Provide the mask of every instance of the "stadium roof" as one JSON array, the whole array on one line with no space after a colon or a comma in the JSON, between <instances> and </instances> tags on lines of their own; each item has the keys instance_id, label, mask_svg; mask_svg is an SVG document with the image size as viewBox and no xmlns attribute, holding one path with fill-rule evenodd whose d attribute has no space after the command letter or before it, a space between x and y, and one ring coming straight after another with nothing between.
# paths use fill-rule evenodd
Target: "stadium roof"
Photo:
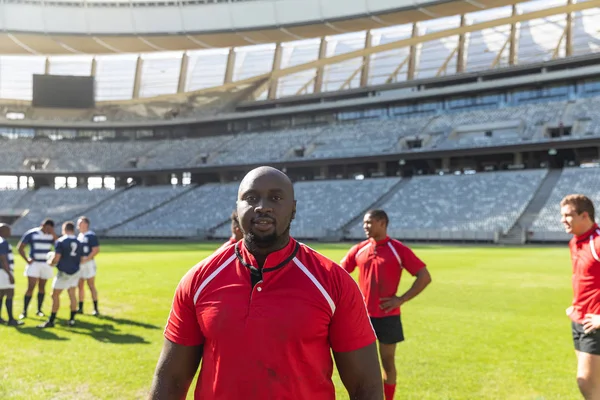
<instances>
[{"instance_id":1,"label":"stadium roof","mask_svg":"<svg viewBox=\"0 0 600 400\"><path fill-rule=\"evenodd\" d=\"M251 97L274 99L302 94L326 92L499 68L512 65L542 62L563 57L583 55L600 51L600 35L596 24L600 16L600 0L579 1L569 0L538 0L448 17L302 40L201 50L91 55L0 55L0 98L29 101L32 97L32 74L78 75L94 75L96 84L96 100L121 104L159 101L185 100L188 95L219 91L223 93L259 82ZM142 37L129 37L130 42L146 40Z\"/></svg>"},{"instance_id":2,"label":"stadium roof","mask_svg":"<svg viewBox=\"0 0 600 400\"><path fill-rule=\"evenodd\" d=\"M164 1L126 0L5 0L0 5L0 54L38 54L42 55L75 54L133 53L231 47L292 41L387 27L395 25L458 15L521 2L522 0L290 0L168 0Z\"/></svg>"}]
</instances>

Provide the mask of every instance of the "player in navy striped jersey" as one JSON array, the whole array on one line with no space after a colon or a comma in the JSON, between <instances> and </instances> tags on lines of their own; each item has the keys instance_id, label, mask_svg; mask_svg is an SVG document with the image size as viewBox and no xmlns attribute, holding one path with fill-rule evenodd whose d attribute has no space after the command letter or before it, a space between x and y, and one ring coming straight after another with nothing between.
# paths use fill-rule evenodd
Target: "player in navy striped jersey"
<instances>
[{"instance_id":1,"label":"player in navy striped jersey","mask_svg":"<svg viewBox=\"0 0 600 400\"><path fill-rule=\"evenodd\" d=\"M90 222L87 217L82 216L78 219L77 226L79 231L78 240L83 244L83 256L81 260L79 287L79 304L78 313L83 313L83 306L85 294L84 286L86 280L93 300L94 308L92 315L96 316L99 315L98 306L98 294L95 285L96 267L95 258L100 250L98 238L94 232L89 229Z\"/></svg>"},{"instance_id":2,"label":"player in navy striped jersey","mask_svg":"<svg viewBox=\"0 0 600 400\"><path fill-rule=\"evenodd\" d=\"M55 244L55 255L52 260L48 260L48 265L57 266L58 271L53 281L52 306L52 312L48 321L38 326L40 328L46 328L53 327L59 307L60 301L60 295L63 290L67 289L70 300L70 307L71 313L67 326L75 326L75 316L77 312L77 308L76 289L78 285L79 279L80 262L82 257L83 245L79 242L75 236L75 227L74 223L69 221L64 223L62 227L63 236L58 239Z\"/></svg>"},{"instance_id":3,"label":"player in navy striped jersey","mask_svg":"<svg viewBox=\"0 0 600 400\"><path fill-rule=\"evenodd\" d=\"M2 302L5 296L6 298L6 308L8 315L7 325L14 326L23 325L22 321L15 320L13 316L13 306L14 286L15 282L14 275L14 257L12 252L12 248L8 241L11 233L10 225L0 224L0 324L5 322L1 317Z\"/></svg>"},{"instance_id":4,"label":"player in navy striped jersey","mask_svg":"<svg viewBox=\"0 0 600 400\"><path fill-rule=\"evenodd\" d=\"M34 228L25 233L18 245L18 252L27 264L24 275L28 277L28 287L24 299L24 305L23 312L19 318L23 319L27 317L27 310L33 294L36 284L38 285L38 308L37 315L43 317L42 307L45 294L45 287L47 280L53 277L52 268L47 265L46 260L47 255L52 249L53 244L57 237L54 228L54 221L50 219L45 219L40 227ZM26 246L29 246L29 255L26 255L25 250Z\"/></svg>"}]
</instances>

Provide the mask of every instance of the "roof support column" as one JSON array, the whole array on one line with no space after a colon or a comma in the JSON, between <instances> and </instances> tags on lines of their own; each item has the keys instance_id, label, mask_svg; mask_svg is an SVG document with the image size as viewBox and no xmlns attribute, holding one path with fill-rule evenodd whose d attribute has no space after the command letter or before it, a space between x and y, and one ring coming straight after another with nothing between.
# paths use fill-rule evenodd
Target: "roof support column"
<instances>
[{"instance_id":1,"label":"roof support column","mask_svg":"<svg viewBox=\"0 0 600 400\"><path fill-rule=\"evenodd\" d=\"M368 83L370 71L370 64L371 56L366 54L363 58L361 74L360 79L360 87L364 87L368 86ZM366 34L365 41L365 49L371 48L372 44L372 35L371 30L368 30Z\"/></svg>"},{"instance_id":2,"label":"roof support column","mask_svg":"<svg viewBox=\"0 0 600 400\"><path fill-rule=\"evenodd\" d=\"M96 57L94 57L91 63L90 76L95 77L97 72L97 61Z\"/></svg>"},{"instance_id":3,"label":"roof support column","mask_svg":"<svg viewBox=\"0 0 600 400\"><path fill-rule=\"evenodd\" d=\"M140 54L137 59L134 79L134 83L132 97L134 99L140 98L139 97L141 86L143 60Z\"/></svg>"},{"instance_id":4,"label":"roof support column","mask_svg":"<svg viewBox=\"0 0 600 400\"><path fill-rule=\"evenodd\" d=\"M567 13L566 16L565 39L565 56L568 57L572 56L573 52L573 13ZM573 0L568 0L567 2L568 6L573 4Z\"/></svg>"},{"instance_id":5,"label":"roof support column","mask_svg":"<svg viewBox=\"0 0 600 400\"><path fill-rule=\"evenodd\" d=\"M512 23L510 28L509 49L509 65L516 65L518 56L517 51L518 53L517 44L517 23ZM518 16L517 6L513 4L512 9L512 17Z\"/></svg>"},{"instance_id":6,"label":"roof support column","mask_svg":"<svg viewBox=\"0 0 600 400\"><path fill-rule=\"evenodd\" d=\"M465 51L466 33L461 33L458 38L457 59L457 73L461 73L465 71ZM462 28L466 26L466 19L463 13L460 20L460 27Z\"/></svg>"},{"instance_id":7,"label":"roof support column","mask_svg":"<svg viewBox=\"0 0 600 400\"><path fill-rule=\"evenodd\" d=\"M282 52L283 48L280 42L275 45L276 47L274 53L272 68L272 71L276 71L281 68ZM268 92L268 99L277 99L277 94L279 79L278 77L273 77L270 82Z\"/></svg>"},{"instance_id":8,"label":"roof support column","mask_svg":"<svg viewBox=\"0 0 600 400\"><path fill-rule=\"evenodd\" d=\"M407 80L413 80L415 77L416 66L417 46L413 44L410 46L409 51L408 61ZM418 35L418 24L413 22L411 38L416 38Z\"/></svg>"},{"instance_id":9,"label":"roof support column","mask_svg":"<svg viewBox=\"0 0 600 400\"><path fill-rule=\"evenodd\" d=\"M322 89L324 70L325 66L321 66L317 68L314 86L314 93L321 93ZM325 36L321 40L319 49L318 60L326 58L327 50L327 41Z\"/></svg>"},{"instance_id":10,"label":"roof support column","mask_svg":"<svg viewBox=\"0 0 600 400\"><path fill-rule=\"evenodd\" d=\"M230 83L233 81L233 77L235 64L236 57L235 48L231 47L229 51L229 53L226 66L225 74L224 83Z\"/></svg>"},{"instance_id":11,"label":"roof support column","mask_svg":"<svg viewBox=\"0 0 600 400\"><path fill-rule=\"evenodd\" d=\"M182 93L185 91L187 78L189 59L187 52L184 52L182 56L179 75L178 85L177 89L177 93Z\"/></svg>"}]
</instances>

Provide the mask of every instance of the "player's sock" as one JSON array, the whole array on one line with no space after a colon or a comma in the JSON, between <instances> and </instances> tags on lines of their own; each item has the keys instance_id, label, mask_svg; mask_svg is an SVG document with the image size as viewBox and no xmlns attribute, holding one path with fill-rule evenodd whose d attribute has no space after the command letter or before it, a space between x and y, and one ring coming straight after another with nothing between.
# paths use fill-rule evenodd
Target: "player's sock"
<instances>
[{"instance_id":1,"label":"player's sock","mask_svg":"<svg viewBox=\"0 0 600 400\"><path fill-rule=\"evenodd\" d=\"M13 299L11 298L7 298L6 301L6 308L8 316L9 321L14 320L13 313Z\"/></svg>"},{"instance_id":2,"label":"player's sock","mask_svg":"<svg viewBox=\"0 0 600 400\"><path fill-rule=\"evenodd\" d=\"M44 302L45 293L38 293L37 297L38 303L38 311L40 311L42 310L43 300Z\"/></svg>"},{"instance_id":3,"label":"player's sock","mask_svg":"<svg viewBox=\"0 0 600 400\"><path fill-rule=\"evenodd\" d=\"M77 310L73 311L71 311L70 320L74 321L75 319L75 315L77 314Z\"/></svg>"},{"instance_id":4,"label":"player's sock","mask_svg":"<svg viewBox=\"0 0 600 400\"><path fill-rule=\"evenodd\" d=\"M81 301L78 303L79 305L78 311L82 313L83 311L83 301Z\"/></svg>"},{"instance_id":5,"label":"player's sock","mask_svg":"<svg viewBox=\"0 0 600 400\"><path fill-rule=\"evenodd\" d=\"M396 386L396 384L390 384L384 383L384 394L385 400L393 400Z\"/></svg>"},{"instance_id":6,"label":"player's sock","mask_svg":"<svg viewBox=\"0 0 600 400\"><path fill-rule=\"evenodd\" d=\"M2 316L1 318L2 312L2 304L4 296L3 296L1 297L0 298L0 320L2 320ZM7 299L7 306L8 304L8 297ZM9 317L10 319L10 316Z\"/></svg>"},{"instance_id":7,"label":"player's sock","mask_svg":"<svg viewBox=\"0 0 600 400\"><path fill-rule=\"evenodd\" d=\"M93 301L95 311L98 312L98 301L96 300Z\"/></svg>"},{"instance_id":8,"label":"player's sock","mask_svg":"<svg viewBox=\"0 0 600 400\"><path fill-rule=\"evenodd\" d=\"M52 312L50 316L49 321L50 323L54 323L54 322L56 318L56 314L57 314L56 312Z\"/></svg>"},{"instance_id":9,"label":"player's sock","mask_svg":"<svg viewBox=\"0 0 600 400\"><path fill-rule=\"evenodd\" d=\"M23 314L26 314L28 309L29 304L32 298L32 296L27 296L27 294L24 298L24 305Z\"/></svg>"}]
</instances>

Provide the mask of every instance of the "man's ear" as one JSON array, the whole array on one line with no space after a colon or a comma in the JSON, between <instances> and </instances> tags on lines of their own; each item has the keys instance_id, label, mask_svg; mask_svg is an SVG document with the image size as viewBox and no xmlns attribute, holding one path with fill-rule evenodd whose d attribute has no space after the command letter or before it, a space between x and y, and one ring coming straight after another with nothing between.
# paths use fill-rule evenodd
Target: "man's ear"
<instances>
[{"instance_id":1,"label":"man's ear","mask_svg":"<svg viewBox=\"0 0 600 400\"><path fill-rule=\"evenodd\" d=\"M295 219L296 211L296 200L294 200L294 205L292 213L292 217L290 218L293 220Z\"/></svg>"}]
</instances>

